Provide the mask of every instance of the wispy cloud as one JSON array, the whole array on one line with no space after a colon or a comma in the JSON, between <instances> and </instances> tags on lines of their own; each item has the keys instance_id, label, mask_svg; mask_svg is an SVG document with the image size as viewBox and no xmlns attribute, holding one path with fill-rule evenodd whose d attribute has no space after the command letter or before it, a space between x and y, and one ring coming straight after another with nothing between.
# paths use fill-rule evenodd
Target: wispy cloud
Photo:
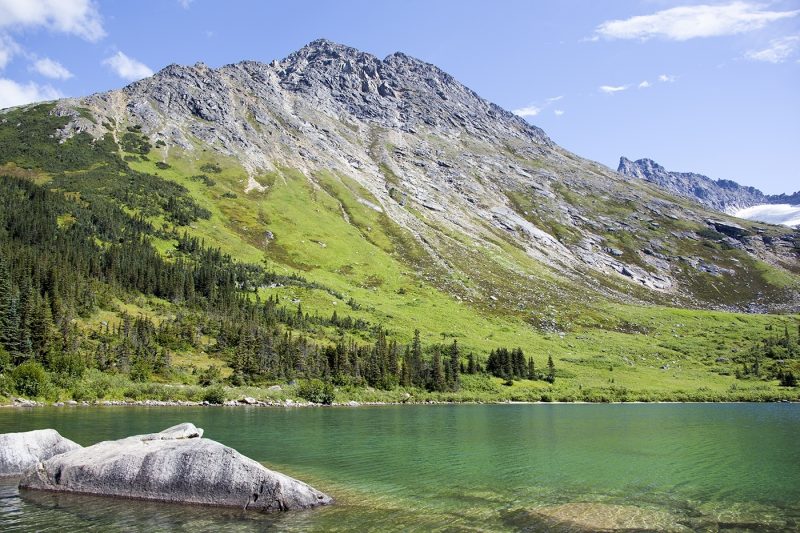
<instances>
[{"instance_id":1,"label":"wispy cloud","mask_svg":"<svg viewBox=\"0 0 800 533\"><path fill-rule=\"evenodd\" d=\"M30 70L34 71L45 77L64 80L73 77L73 74L66 68L57 61L47 58L37 59L31 66Z\"/></svg>"},{"instance_id":2,"label":"wispy cloud","mask_svg":"<svg viewBox=\"0 0 800 533\"><path fill-rule=\"evenodd\" d=\"M608 94L612 94L624 91L630 87L628 85L616 86L606 85L602 85L597 89L601 92Z\"/></svg>"},{"instance_id":3,"label":"wispy cloud","mask_svg":"<svg viewBox=\"0 0 800 533\"><path fill-rule=\"evenodd\" d=\"M178 0L179 5L184 9L189 9L194 0Z\"/></svg>"},{"instance_id":4,"label":"wispy cloud","mask_svg":"<svg viewBox=\"0 0 800 533\"><path fill-rule=\"evenodd\" d=\"M90 42L96 42L106 35L99 13L95 4L92 0L0 0L0 28L6 28L10 30L18 30L27 28L44 27L54 31L78 36Z\"/></svg>"},{"instance_id":5,"label":"wispy cloud","mask_svg":"<svg viewBox=\"0 0 800 533\"><path fill-rule=\"evenodd\" d=\"M558 116L562 116L564 113L564 111L560 109L556 109L553 111L554 115Z\"/></svg>"},{"instance_id":6,"label":"wispy cloud","mask_svg":"<svg viewBox=\"0 0 800 533\"><path fill-rule=\"evenodd\" d=\"M645 80L644 80L638 84L638 88L641 89L647 88L651 87L651 83L649 81Z\"/></svg>"},{"instance_id":7,"label":"wispy cloud","mask_svg":"<svg viewBox=\"0 0 800 533\"><path fill-rule=\"evenodd\" d=\"M670 40L683 41L695 38L732 35L760 29L773 22L783 19L794 17L800 14L800 10L784 11L768 10L765 5L743 1L736 1L731 3L716 5L698 5L674 7L648 15L636 16L624 19L605 21L597 27L592 40L604 39L636 39L645 40L658 37Z\"/></svg>"},{"instance_id":8,"label":"wispy cloud","mask_svg":"<svg viewBox=\"0 0 800 533\"><path fill-rule=\"evenodd\" d=\"M662 74L658 76L658 81L664 83L671 83L676 81L677 77L673 75Z\"/></svg>"},{"instance_id":9,"label":"wispy cloud","mask_svg":"<svg viewBox=\"0 0 800 533\"><path fill-rule=\"evenodd\" d=\"M754 50L748 51L745 55L748 59L776 64L781 63L790 58L800 46L800 35L793 35L772 40L767 48L760 50Z\"/></svg>"},{"instance_id":10,"label":"wispy cloud","mask_svg":"<svg viewBox=\"0 0 800 533\"><path fill-rule=\"evenodd\" d=\"M552 97L546 98L542 104L534 103L512 111L515 114L524 118L536 116L555 103L564 99L564 94Z\"/></svg>"},{"instance_id":11,"label":"wispy cloud","mask_svg":"<svg viewBox=\"0 0 800 533\"><path fill-rule=\"evenodd\" d=\"M34 102L48 100L53 100L63 96L57 90L48 85L41 85L31 82L26 84L22 84L12 80L0 78L0 108L4 108L22 105Z\"/></svg>"},{"instance_id":12,"label":"wispy cloud","mask_svg":"<svg viewBox=\"0 0 800 533\"><path fill-rule=\"evenodd\" d=\"M12 38L7 35L0 33L0 70L2 70L11 60L14 56L20 52L20 47Z\"/></svg>"},{"instance_id":13,"label":"wispy cloud","mask_svg":"<svg viewBox=\"0 0 800 533\"><path fill-rule=\"evenodd\" d=\"M135 59L128 56L119 50L116 54L105 59L102 63L112 69L117 75L126 80L133 81L153 75L153 71L145 64Z\"/></svg>"},{"instance_id":14,"label":"wispy cloud","mask_svg":"<svg viewBox=\"0 0 800 533\"><path fill-rule=\"evenodd\" d=\"M531 105L517 109L512 111L514 114L524 118L528 117L532 117L537 115L543 110L539 107Z\"/></svg>"}]
</instances>

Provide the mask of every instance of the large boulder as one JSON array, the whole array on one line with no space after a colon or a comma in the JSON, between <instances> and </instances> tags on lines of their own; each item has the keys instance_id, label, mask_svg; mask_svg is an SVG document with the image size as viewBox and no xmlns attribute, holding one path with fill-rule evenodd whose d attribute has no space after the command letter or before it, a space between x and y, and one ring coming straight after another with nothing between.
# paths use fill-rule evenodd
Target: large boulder
<instances>
[{"instance_id":1,"label":"large boulder","mask_svg":"<svg viewBox=\"0 0 800 533\"><path fill-rule=\"evenodd\" d=\"M159 433L131 437L114 441L107 441L57 456L41 463L24 477L20 483L20 488L45 490L241 508L267 512L300 509L331 503L331 498L306 484L283 474L272 471L232 449L212 440L202 438L202 431L191 424L182 424Z\"/></svg>"},{"instance_id":2,"label":"large boulder","mask_svg":"<svg viewBox=\"0 0 800 533\"><path fill-rule=\"evenodd\" d=\"M0 434L0 477L13 476L19 476L35 466L40 462L62 453L81 448L78 444L61 436L55 429L44 429L25 432Z\"/></svg>"}]
</instances>

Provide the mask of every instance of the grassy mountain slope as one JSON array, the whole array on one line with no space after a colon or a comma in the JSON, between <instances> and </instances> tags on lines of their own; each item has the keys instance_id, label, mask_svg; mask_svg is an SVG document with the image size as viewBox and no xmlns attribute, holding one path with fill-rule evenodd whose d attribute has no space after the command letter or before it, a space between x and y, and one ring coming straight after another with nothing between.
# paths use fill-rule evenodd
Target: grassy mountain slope
<instances>
[{"instance_id":1,"label":"grassy mountain slope","mask_svg":"<svg viewBox=\"0 0 800 533\"><path fill-rule=\"evenodd\" d=\"M319 117L319 127L337 128L340 135L378 170L367 173L364 163L325 162L325 148L303 145L312 155L277 155L286 140L273 141L271 163L254 167L252 154L232 152L188 132L180 145L128 112L114 114L91 98L85 102L70 101L5 111L0 122L0 169L4 180L28 180L99 216L113 207L150 226L141 235L167 264L192 260L181 238L195 237L239 262L259 265L274 276L241 294L252 301L276 300L284 307L327 318L296 329L324 347L346 339L365 346L374 342L378 325L403 346L418 328L425 347L458 341L463 359L470 351L483 360L491 349L520 346L540 369L551 355L557 368L555 382L518 380L511 385L465 376L460 392L432 393L435 397L518 399L700 399L797 397L796 389L778 387L777 373L796 368L794 347L798 321L796 303L800 269L786 229L719 217L642 182L626 181L609 170L543 143L531 155L532 140L507 139L505 160L514 162L514 178L495 170L497 147L466 137L455 139L426 133L427 152L408 162L422 133L349 125L348 119ZM122 287L98 277L110 293L73 318L86 337L79 348L89 365L99 343L92 332L121 323L125 315L146 317L158 326L187 313L209 313L206 307ZM171 372L153 372L148 379L195 384L208 366L221 368L223 378L235 372L237 345L221 349L219 332L209 326L189 345L169 345ZM272 126L251 118L249 135L265 138L291 134L302 140L304 134L273 108ZM757 373L741 371L753 367L754 345L783 334L791 331L791 345L772 350ZM395 398L406 389L423 398L413 387L371 392L339 385L338 398ZM486 166L473 168L471 178L448 179L449 171L460 168L456 147ZM64 396L101 378L92 373L56 382L55 394ZM750 237L736 240L706 221L713 218L741 225ZM109 395L122 395L131 362L105 370L119 380ZM334 313L368 325L362 328L345 328L326 319ZM69 231L70 219L84 220L66 203L58 231ZM96 237L101 249L127 237L109 232ZM215 122L192 116L180 128L186 132ZM783 310L783 314L748 314L729 310L755 305L757 309ZM255 387L285 381L276 375L250 380ZM251 394L268 395L264 389L242 389ZM280 332L294 326L281 322Z\"/></svg>"}]
</instances>

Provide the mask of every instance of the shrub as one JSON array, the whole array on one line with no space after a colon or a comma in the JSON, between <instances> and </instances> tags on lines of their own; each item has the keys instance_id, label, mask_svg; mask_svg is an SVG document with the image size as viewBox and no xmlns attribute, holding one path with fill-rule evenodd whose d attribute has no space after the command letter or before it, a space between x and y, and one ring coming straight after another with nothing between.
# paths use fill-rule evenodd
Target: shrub
<instances>
[{"instance_id":1,"label":"shrub","mask_svg":"<svg viewBox=\"0 0 800 533\"><path fill-rule=\"evenodd\" d=\"M221 173L222 171L221 167L219 165L212 163L204 163L200 168L201 171L209 173Z\"/></svg>"},{"instance_id":2,"label":"shrub","mask_svg":"<svg viewBox=\"0 0 800 533\"><path fill-rule=\"evenodd\" d=\"M17 392L25 396L32 397L40 396L44 394L49 384L49 378L43 366L35 361L29 360L16 367L12 372L12 376L14 380Z\"/></svg>"},{"instance_id":3,"label":"shrub","mask_svg":"<svg viewBox=\"0 0 800 533\"><path fill-rule=\"evenodd\" d=\"M220 385L216 385L206 389L202 399L212 404L223 404L226 399L225 389Z\"/></svg>"},{"instance_id":4,"label":"shrub","mask_svg":"<svg viewBox=\"0 0 800 533\"><path fill-rule=\"evenodd\" d=\"M207 368L201 371L198 376L197 381L200 386L206 387L211 385L219 381L221 377L220 368L214 365L212 365Z\"/></svg>"},{"instance_id":5,"label":"shrub","mask_svg":"<svg viewBox=\"0 0 800 533\"><path fill-rule=\"evenodd\" d=\"M11 356L1 344L0 346L0 373L4 372L11 369Z\"/></svg>"},{"instance_id":6,"label":"shrub","mask_svg":"<svg viewBox=\"0 0 800 533\"><path fill-rule=\"evenodd\" d=\"M335 396L334 390L332 384L318 379L311 379L299 384L297 395L310 402L328 405L333 403Z\"/></svg>"},{"instance_id":7,"label":"shrub","mask_svg":"<svg viewBox=\"0 0 800 533\"><path fill-rule=\"evenodd\" d=\"M159 161L155 163L155 166L160 169L165 170L171 168L171 167L168 163L160 161Z\"/></svg>"},{"instance_id":8,"label":"shrub","mask_svg":"<svg viewBox=\"0 0 800 533\"><path fill-rule=\"evenodd\" d=\"M0 395L10 396L16 388L14 381L10 375L6 374L0 374Z\"/></svg>"}]
</instances>

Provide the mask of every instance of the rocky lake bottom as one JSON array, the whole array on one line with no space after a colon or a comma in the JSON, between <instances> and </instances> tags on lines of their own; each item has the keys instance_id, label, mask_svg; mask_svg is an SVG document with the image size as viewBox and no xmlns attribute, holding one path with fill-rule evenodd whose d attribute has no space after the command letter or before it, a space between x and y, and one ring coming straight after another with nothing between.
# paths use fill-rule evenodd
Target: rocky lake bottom
<instances>
[{"instance_id":1,"label":"rocky lake bottom","mask_svg":"<svg viewBox=\"0 0 800 533\"><path fill-rule=\"evenodd\" d=\"M336 498L336 504L307 511L265 514L236 510L19 490L14 479L0 480L0 531L260 531L267 530L296 531L595 531L599 530L656 531L796 531L800 522L800 466L800 404L727 404L585 405L453 405L302 409L289 408L169 407L71 407L0 410L0 433L50 428L83 445L158 430L187 420L205 429L205 434L272 468L309 483Z\"/></svg>"}]
</instances>

